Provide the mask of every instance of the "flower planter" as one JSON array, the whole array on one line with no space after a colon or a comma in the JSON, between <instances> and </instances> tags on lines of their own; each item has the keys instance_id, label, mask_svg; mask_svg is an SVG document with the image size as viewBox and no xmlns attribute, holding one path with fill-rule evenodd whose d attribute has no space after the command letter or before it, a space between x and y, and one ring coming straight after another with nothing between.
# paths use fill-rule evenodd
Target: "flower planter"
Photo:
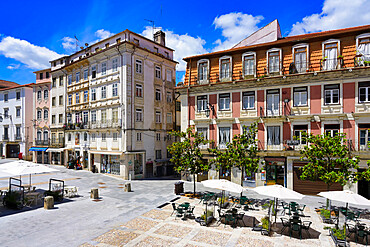
<instances>
[{"instance_id":1,"label":"flower planter","mask_svg":"<svg viewBox=\"0 0 370 247\"><path fill-rule=\"evenodd\" d=\"M335 236L333 231L331 230L330 229L330 234L335 244L335 246L344 247L345 247L349 246L349 242L348 244L347 240L343 239L339 239Z\"/></svg>"}]
</instances>

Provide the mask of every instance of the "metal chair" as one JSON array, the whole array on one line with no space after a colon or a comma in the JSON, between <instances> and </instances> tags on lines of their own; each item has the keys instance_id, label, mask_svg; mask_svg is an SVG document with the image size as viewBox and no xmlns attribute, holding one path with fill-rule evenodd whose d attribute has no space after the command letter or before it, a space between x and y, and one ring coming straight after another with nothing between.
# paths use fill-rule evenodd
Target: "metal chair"
<instances>
[{"instance_id":1,"label":"metal chair","mask_svg":"<svg viewBox=\"0 0 370 247\"><path fill-rule=\"evenodd\" d=\"M290 228L290 223L289 219L283 218L281 218L283 229L282 227L281 234L283 234L283 233L286 228Z\"/></svg>"},{"instance_id":2,"label":"metal chair","mask_svg":"<svg viewBox=\"0 0 370 247\"><path fill-rule=\"evenodd\" d=\"M246 226L244 220L244 213L237 213L235 219L236 217L236 222L239 223L237 222L242 221L244 228Z\"/></svg>"},{"instance_id":3,"label":"metal chair","mask_svg":"<svg viewBox=\"0 0 370 247\"><path fill-rule=\"evenodd\" d=\"M302 232L301 221L299 220L291 220L290 223L290 237L292 236L292 232L295 231L299 233L299 236L301 240L302 238Z\"/></svg>"},{"instance_id":4,"label":"metal chair","mask_svg":"<svg viewBox=\"0 0 370 247\"><path fill-rule=\"evenodd\" d=\"M224 228L228 222L232 222L233 223L232 225L233 229L234 227L235 229L236 219L232 214L226 214L225 217L225 224Z\"/></svg>"},{"instance_id":5,"label":"metal chair","mask_svg":"<svg viewBox=\"0 0 370 247\"><path fill-rule=\"evenodd\" d=\"M311 221L303 221L301 225L302 229L306 231L306 232L309 237L310 239L311 237L309 230L312 223Z\"/></svg>"}]
</instances>

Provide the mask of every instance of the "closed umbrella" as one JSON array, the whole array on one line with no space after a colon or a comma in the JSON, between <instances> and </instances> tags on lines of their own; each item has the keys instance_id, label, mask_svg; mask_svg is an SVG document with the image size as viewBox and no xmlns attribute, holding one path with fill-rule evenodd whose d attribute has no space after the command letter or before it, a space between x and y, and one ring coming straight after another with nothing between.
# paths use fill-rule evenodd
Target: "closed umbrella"
<instances>
[{"instance_id":1,"label":"closed umbrella","mask_svg":"<svg viewBox=\"0 0 370 247\"><path fill-rule=\"evenodd\" d=\"M341 202L345 202L346 204L346 213L347 215L348 205L349 203L353 204L360 205L370 206L370 200L369 200L362 196L358 194L348 190L345 190L341 191L336 191L320 192L318 195L326 198L330 200L340 201Z\"/></svg>"}]
</instances>

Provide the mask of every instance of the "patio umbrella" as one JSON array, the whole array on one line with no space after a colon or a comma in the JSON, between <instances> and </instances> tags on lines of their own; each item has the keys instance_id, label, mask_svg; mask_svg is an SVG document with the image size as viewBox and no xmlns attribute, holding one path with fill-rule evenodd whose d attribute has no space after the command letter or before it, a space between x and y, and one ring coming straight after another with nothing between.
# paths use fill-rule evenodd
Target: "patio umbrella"
<instances>
[{"instance_id":1,"label":"patio umbrella","mask_svg":"<svg viewBox=\"0 0 370 247\"><path fill-rule=\"evenodd\" d=\"M275 198L274 199L275 205L275 209L276 209L277 199L291 199L298 200L303 199L304 195L292 190L282 186L283 185L271 185L267 186L261 186L251 189L261 195L262 195ZM275 211L275 223L276 221L276 210Z\"/></svg>"},{"instance_id":2,"label":"patio umbrella","mask_svg":"<svg viewBox=\"0 0 370 247\"><path fill-rule=\"evenodd\" d=\"M4 171L0 170L0 178L5 178L14 176L15 174L8 173Z\"/></svg>"},{"instance_id":3,"label":"patio umbrella","mask_svg":"<svg viewBox=\"0 0 370 247\"><path fill-rule=\"evenodd\" d=\"M348 205L349 203L359 205L363 205L370 206L370 200L369 200L362 196L358 194L348 190L345 190L341 191L336 191L320 192L318 195L326 198L330 200L340 201L341 202L345 202L346 204L346 213L347 215Z\"/></svg>"}]
</instances>

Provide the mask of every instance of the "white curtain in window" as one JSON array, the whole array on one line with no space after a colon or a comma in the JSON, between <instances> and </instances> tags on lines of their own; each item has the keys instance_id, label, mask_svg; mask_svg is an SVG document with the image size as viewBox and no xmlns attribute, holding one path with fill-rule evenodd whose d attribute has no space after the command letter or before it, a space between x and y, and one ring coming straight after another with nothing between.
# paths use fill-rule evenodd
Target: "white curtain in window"
<instances>
[{"instance_id":1,"label":"white curtain in window","mask_svg":"<svg viewBox=\"0 0 370 247\"><path fill-rule=\"evenodd\" d=\"M302 52L298 52L300 53L295 53L295 65L299 73L300 72L305 72L306 68L306 53Z\"/></svg>"},{"instance_id":2,"label":"white curtain in window","mask_svg":"<svg viewBox=\"0 0 370 247\"><path fill-rule=\"evenodd\" d=\"M362 44L359 44L358 49L358 54L362 54L364 56L359 59L360 64L363 65L364 61L370 61L370 43L366 43Z\"/></svg>"},{"instance_id":3,"label":"white curtain in window","mask_svg":"<svg viewBox=\"0 0 370 247\"><path fill-rule=\"evenodd\" d=\"M274 145L279 145L280 143L280 127L276 126L274 128Z\"/></svg>"},{"instance_id":4,"label":"white curtain in window","mask_svg":"<svg viewBox=\"0 0 370 247\"><path fill-rule=\"evenodd\" d=\"M337 49L338 48L335 47L326 49L325 50L324 58L325 56L326 60L324 62L324 69L329 70L335 69L336 68L337 60Z\"/></svg>"}]
</instances>

